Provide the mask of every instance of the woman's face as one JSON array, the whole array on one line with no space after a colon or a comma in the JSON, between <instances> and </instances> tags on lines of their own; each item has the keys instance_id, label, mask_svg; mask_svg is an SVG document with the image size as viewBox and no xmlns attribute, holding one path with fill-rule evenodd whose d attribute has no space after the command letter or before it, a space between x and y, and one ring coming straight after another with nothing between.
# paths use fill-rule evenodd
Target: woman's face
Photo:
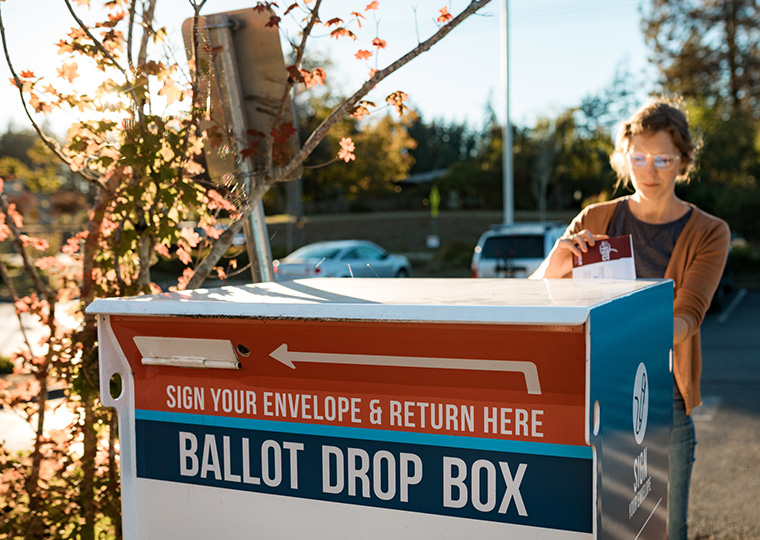
<instances>
[{"instance_id":1,"label":"woman's face","mask_svg":"<svg viewBox=\"0 0 760 540\"><path fill-rule=\"evenodd\" d=\"M631 180L636 193L646 199L655 200L673 196L675 189L675 181L681 167L681 160L680 153L674 143L670 134L666 131L659 131L652 134L640 134L632 136L627 156L627 161Z\"/></svg>"}]
</instances>

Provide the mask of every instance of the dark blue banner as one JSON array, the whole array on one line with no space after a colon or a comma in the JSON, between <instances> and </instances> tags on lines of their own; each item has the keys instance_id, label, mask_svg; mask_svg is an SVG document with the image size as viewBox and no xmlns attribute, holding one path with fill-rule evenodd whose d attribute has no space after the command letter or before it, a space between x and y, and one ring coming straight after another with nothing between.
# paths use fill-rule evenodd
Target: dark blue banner
<instances>
[{"instance_id":1,"label":"dark blue banner","mask_svg":"<svg viewBox=\"0 0 760 540\"><path fill-rule=\"evenodd\" d=\"M585 458L528 454L294 433L286 433L137 419L136 423L137 477L351 504L590 533L592 529L592 460Z\"/></svg>"}]
</instances>

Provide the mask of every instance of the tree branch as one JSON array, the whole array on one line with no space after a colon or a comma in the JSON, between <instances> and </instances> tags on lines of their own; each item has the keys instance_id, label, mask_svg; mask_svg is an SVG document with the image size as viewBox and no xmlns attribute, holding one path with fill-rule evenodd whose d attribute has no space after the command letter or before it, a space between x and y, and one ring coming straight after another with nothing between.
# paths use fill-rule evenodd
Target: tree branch
<instances>
[{"instance_id":1,"label":"tree branch","mask_svg":"<svg viewBox=\"0 0 760 540\"><path fill-rule=\"evenodd\" d=\"M24 98L23 89L23 85L16 72L11 60L7 44L6 35L2 14L2 9L0 6L0 36L3 46L7 65L18 90L24 111L34 130L46 146L64 163L74 170L86 181L99 189L103 189L105 184L97 177L74 166L69 158L62 151L56 142L47 136L34 119L28 109L28 106Z\"/></svg>"},{"instance_id":2,"label":"tree branch","mask_svg":"<svg viewBox=\"0 0 760 540\"><path fill-rule=\"evenodd\" d=\"M79 26L92 41L99 51L111 62L113 66L121 72L127 80L129 80L129 76L127 72L109 52L105 48L99 40L91 33L89 29L80 18L79 18L71 5L70 0L64 0L65 3L71 15Z\"/></svg>"},{"instance_id":3,"label":"tree branch","mask_svg":"<svg viewBox=\"0 0 760 540\"><path fill-rule=\"evenodd\" d=\"M330 129L352 109L356 103L360 100L380 82L421 54L427 51L467 18L490 2L490 0L472 0L469 6L447 24L443 26L432 36L387 67L377 72L358 90L331 113L312 133L298 152L287 165L276 169L269 169L265 181L268 186L287 179L306 159L327 134Z\"/></svg>"},{"instance_id":4,"label":"tree branch","mask_svg":"<svg viewBox=\"0 0 760 540\"><path fill-rule=\"evenodd\" d=\"M311 12L307 25L303 30L301 42L296 49L296 53L293 64L296 69L299 69L305 53L306 44L315 24L319 19L319 9L323 0L317 0ZM287 105L293 85L293 79L291 75L287 80L284 88L282 97L280 101L278 110L273 119L272 128L275 128L279 123ZM265 154L266 164L266 170L271 170L273 166L273 158L274 138L270 129L266 136Z\"/></svg>"},{"instance_id":5,"label":"tree branch","mask_svg":"<svg viewBox=\"0 0 760 540\"><path fill-rule=\"evenodd\" d=\"M240 230L253 209L252 202L257 200L275 183L286 180L306 159L336 123L347 114L350 109L381 81L436 44L468 17L490 2L490 0L472 0L468 7L448 23L440 28L435 34L389 66L378 72L362 85L360 89L331 113L310 136L300 150L286 166L278 168L267 167L263 178L258 176L252 184L248 199L250 207L242 210L239 219L231 224L214 243L208 254L195 269L195 273L188 283L187 289L200 287L213 268L229 247L234 237ZM311 13L315 14L320 2L318 2ZM280 114L284 108L285 101L283 99ZM304 32L303 44L308 33Z\"/></svg>"}]
</instances>

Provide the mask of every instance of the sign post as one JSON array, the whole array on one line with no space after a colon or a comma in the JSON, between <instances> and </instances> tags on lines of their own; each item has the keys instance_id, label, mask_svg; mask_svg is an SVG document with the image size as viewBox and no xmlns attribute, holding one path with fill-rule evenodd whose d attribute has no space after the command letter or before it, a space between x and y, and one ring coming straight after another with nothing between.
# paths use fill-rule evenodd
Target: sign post
<instances>
[{"instance_id":1,"label":"sign post","mask_svg":"<svg viewBox=\"0 0 760 540\"><path fill-rule=\"evenodd\" d=\"M244 533L254 538L464 538L587 539L596 538L663 538L666 532L668 443L672 413L672 375L667 361L672 342L672 288L671 282L605 281L315 279L126 299L98 299L88 310L99 315L102 401L118 410L122 448L122 489L125 538L233 537ZM123 393L113 398L107 389L112 378L121 377Z\"/></svg>"}]
</instances>

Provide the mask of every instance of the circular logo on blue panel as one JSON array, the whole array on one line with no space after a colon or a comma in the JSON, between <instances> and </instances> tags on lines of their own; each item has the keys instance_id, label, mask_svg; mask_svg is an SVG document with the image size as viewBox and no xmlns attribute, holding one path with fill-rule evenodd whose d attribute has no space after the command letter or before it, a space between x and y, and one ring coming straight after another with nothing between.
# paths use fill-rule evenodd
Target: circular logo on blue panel
<instances>
[{"instance_id":1,"label":"circular logo on blue panel","mask_svg":"<svg viewBox=\"0 0 760 540\"><path fill-rule=\"evenodd\" d=\"M649 401L649 393L647 372L644 363L640 363L638 367L635 379L633 391L632 413L633 419L633 431L637 444L641 444L644 438L646 432L648 415Z\"/></svg>"}]
</instances>

